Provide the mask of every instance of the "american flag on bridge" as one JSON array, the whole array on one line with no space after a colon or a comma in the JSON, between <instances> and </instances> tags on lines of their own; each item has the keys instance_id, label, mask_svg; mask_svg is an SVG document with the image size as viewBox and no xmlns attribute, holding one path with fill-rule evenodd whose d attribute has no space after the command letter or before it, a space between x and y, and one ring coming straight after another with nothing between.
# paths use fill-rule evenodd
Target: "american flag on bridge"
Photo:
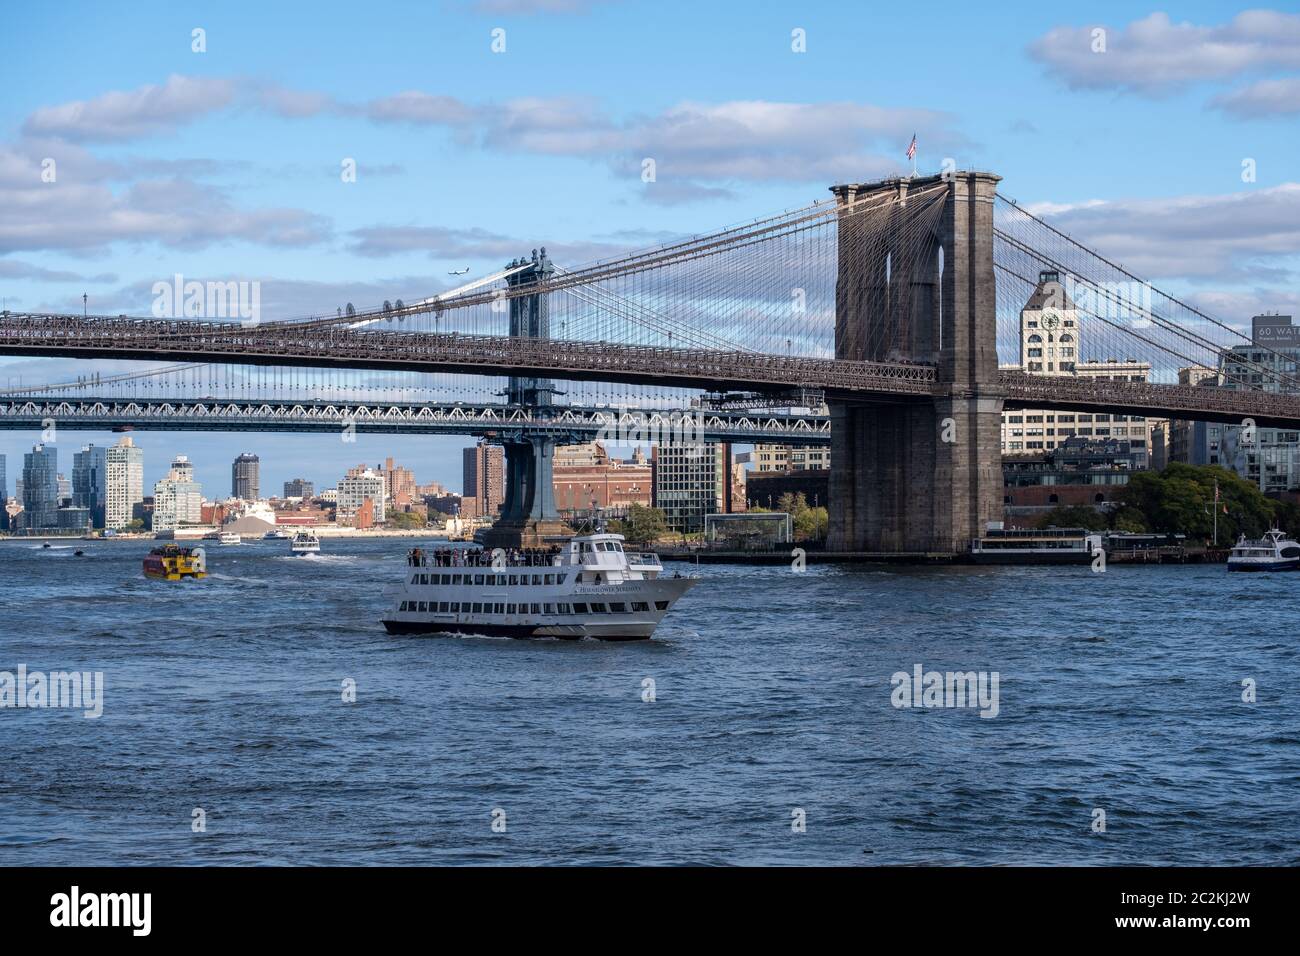
<instances>
[{"instance_id":1,"label":"american flag on bridge","mask_svg":"<svg viewBox=\"0 0 1300 956\"><path fill-rule=\"evenodd\" d=\"M914 133L906 153L908 160L914 159L917 147L917 141L916 136Z\"/></svg>"}]
</instances>

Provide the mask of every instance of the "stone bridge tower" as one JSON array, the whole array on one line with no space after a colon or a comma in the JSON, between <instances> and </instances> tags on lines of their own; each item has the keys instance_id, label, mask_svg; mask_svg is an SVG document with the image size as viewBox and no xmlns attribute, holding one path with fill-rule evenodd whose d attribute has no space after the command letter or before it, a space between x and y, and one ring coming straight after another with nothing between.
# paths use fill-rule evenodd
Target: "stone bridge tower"
<instances>
[{"instance_id":1,"label":"stone bridge tower","mask_svg":"<svg viewBox=\"0 0 1300 956\"><path fill-rule=\"evenodd\" d=\"M838 551L907 552L949 555L965 552L988 523L1003 518L1000 424L1004 396L998 390L993 239L994 194L1000 177L987 172L959 172L935 177L890 179L875 183L838 186L832 189L841 208L836 306L836 358L843 359L928 362L937 365L938 393L933 397L832 404L829 549ZM936 206L932 189L941 191L942 207Z\"/></svg>"}]
</instances>

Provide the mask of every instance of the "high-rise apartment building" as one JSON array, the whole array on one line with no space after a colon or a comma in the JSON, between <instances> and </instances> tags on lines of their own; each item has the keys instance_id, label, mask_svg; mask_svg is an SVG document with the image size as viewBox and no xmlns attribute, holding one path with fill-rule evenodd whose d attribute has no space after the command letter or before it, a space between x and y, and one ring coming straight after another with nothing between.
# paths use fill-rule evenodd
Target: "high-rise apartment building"
<instances>
[{"instance_id":1,"label":"high-rise apartment building","mask_svg":"<svg viewBox=\"0 0 1300 956\"><path fill-rule=\"evenodd\" d=\"M105 487L107 468L106 449L91 444L74 453L74 460L72 474L72 497L74 506L87 508L92 527L104 527L105 519Z\"/></svg>"},{"instance_id":2,"label":"high-rise apartment building","mask_svg":"<svg viewBox=\"0 0 1300 956\"><path fill-rule=\"evenodd\" d=\"M156 483L154 490L154 508L152 516L152 526L155 531L176 529L182 526L202 523L202 494L200 485L194 480L193 466L186 456L178 455L166 476Z\"/></svg>"},{"instance_id":3,"label":"high-rise apartment building","mask_svg":"<svg viewBox=\"0 0 1300 956\"><path fill-rule=\"evenodd\" d=\"M58 528L58 494L56 450L39 444L34 446L32 452L25 454L23 469L23 499L22 526L30 531Z\"/></svg>"},{"instance_id":4,"label":"high-rise apartment building","mask_svg":"<svg viewBox=\"0 0 1300 956\"><path fill-rule=\"evenodd\" d=\"M338 482L336 508L339 519L354 519L362 509L365 502L371 502L374 523L382 523L385 519L387 508L386 483L384 477L369 469L354 469Z\"/></svg>"},{"instance_id":5,"label":"high-rise apartment building","mask_svg":"<svg viewBox=\"0 0 1300 956\"><path fill-rule=\"evenodd\" d=\"M499 511L505 497L505 472L504 447L481 441L475 446L463 450L463 497L477 499L478 514L491 515Z\"/></svg>"},{"instance_id":6,"label":"high-rise apartment building","mask_svg":"<svg viewBox=\"0 0 1300 956\"><path fill-rule=\"evenodd\" d=\"M286 498L299 498L308 499L314 497L314 485L311 481L301 478L296 478L284 483L283 490L283 496Z\"/></svg>"},{"instance_id":7,"label":"high-rise apartment building","mask_svg":"<svg viewBox=\"0 0 1300 956\"><path fill-rule=\"evenodd\" d=\"M120 530L127 527L134 519L136 507L143 502L143 450L135 445L131 436L123 436L117 444L105 450L104 513L104 528Z\"/></svg>"},{"instance_id":8,"label":"high-rise apartment building","mask_svg":"<svg viewBox=\"0 0 1300 956\"><path fill-rule=\"evenodd\" d=\"M414 473L410 469L394 464L394 458L388 457L383 466L377 466L375 470L385 479L386 494L391 507L402 511L416 499L416 485Z\"/></svg>"},{"instance_id":9,"label":"high-rise apartment building","mask_svg":"<svg viewBox=\"0 0 1300 956\"><path fill-rule=\"evenodd\" d=\"M258 456L251 453L242 453L234 461L232 465L232 497L248 501L257 501L260 497L260 460Z\"/></svg>"}]
</instances>

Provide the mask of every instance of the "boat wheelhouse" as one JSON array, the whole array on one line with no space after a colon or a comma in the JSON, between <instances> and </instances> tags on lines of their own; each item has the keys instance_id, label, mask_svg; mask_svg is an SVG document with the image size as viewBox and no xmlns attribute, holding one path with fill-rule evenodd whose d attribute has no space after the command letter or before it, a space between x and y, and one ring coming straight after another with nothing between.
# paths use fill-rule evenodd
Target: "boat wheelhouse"
<instances>
[{"instance_id":1,"label":"boat wheelhouse","mask_svg":"<svg viewBox=\"0 0 1300 956\"><path fill-rule=\"evenodd\" d=\"M394 607L381 621L390 634L455 634L572 639L634 640L650 638L665 614L698 580L676 574L666 577L657 554L625 551L623 535L599 533L575 538L548 551L494 551L445 548L428 551L415 549L408 556L407 573Z\"/></svg>"}]
</instances>

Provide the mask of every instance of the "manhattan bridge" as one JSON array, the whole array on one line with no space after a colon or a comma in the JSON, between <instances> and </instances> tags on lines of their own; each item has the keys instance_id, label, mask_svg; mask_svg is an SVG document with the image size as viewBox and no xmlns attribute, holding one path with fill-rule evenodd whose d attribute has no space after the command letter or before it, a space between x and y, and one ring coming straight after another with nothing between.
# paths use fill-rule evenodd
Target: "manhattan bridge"
<instances>
[{"instance_id":1,"label":"manhattan bridge","mask_svg":"<svg viewBox=\"0 0 1300 956\"><path fill-rule=\"evenodd\" d=\"M520 528L555 518L549 492L553 448L602 436L671 441L771 442L832 446L830 550L946 554L962 552L1002 510L1001 411L1030 408L1299 428L1300 400L1296 364L1251 341L1248 333L1163 292L1006 198L990 172L959 172L833 187L831 199L715 232L588 264L555 264L541 248L485 278L417 302L395 302L342 315L286 317L254 322L6 312L0 315L0 355L82 358L86 375L0 393L0 427L38 429L49 420L66 429L357 431L479 435L506 445L508 476L501 526ZM1059 308L1077 315L1077 359L1051 375L1025 369L1020 312L1050 276ZM1147 376L1075 375L1074 367L1113 359L1150 366ZM142 371L104 376L92 363L120 359L160 363ZM1178 384L1181 368L1218 369L1210 386ZM1225 364L1225 350L1250 344Z\"/></svg>"}]
</instances>

